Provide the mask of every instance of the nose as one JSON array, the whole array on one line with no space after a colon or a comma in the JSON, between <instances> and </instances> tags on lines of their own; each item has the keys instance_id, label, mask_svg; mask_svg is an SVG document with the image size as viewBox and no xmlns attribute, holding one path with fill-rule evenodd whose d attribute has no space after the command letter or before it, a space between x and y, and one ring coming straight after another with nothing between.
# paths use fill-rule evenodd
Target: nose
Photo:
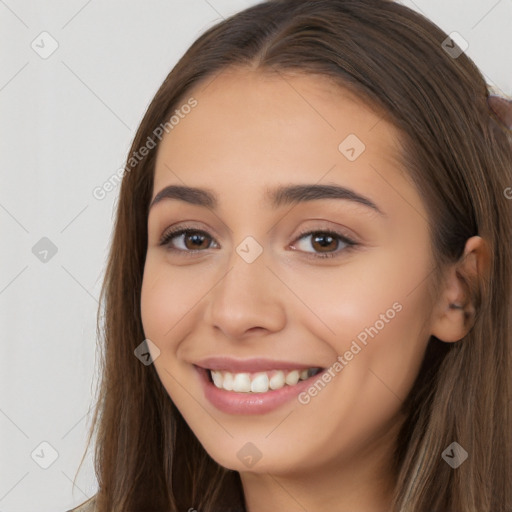
<instances>
[{"instance_id":1,"label":"nose","mask_svg":"<svg viewBox=\"0 0 512 512\"><path fill-rule=\"evenodd\" d=\"M220 331L226 338L239 339L257 334L277 332L284 328L286 320L283 298L286 297L283 285L271 270L266 266L265 250L258 258L250 263L246 261L235 251L230 259L229 267L209 294L210 300L204 317L209 326Z\"/></svg>"}]
</instances>

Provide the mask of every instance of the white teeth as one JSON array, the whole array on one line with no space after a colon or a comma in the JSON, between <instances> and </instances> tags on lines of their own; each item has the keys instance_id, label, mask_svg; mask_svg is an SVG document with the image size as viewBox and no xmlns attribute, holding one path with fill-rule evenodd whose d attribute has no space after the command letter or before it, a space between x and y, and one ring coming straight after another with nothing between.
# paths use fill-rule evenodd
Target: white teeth
<instances>
[{"instance_id":1,"label":"white teeth","mask_svg":"<svg viewBox=\"0 0 512 512\"><path fill-rule=\"evenodd\" d=\"M212 379L216 387L221 388L223 384L223 378L221 372L217 371L211 371L211 373Z\"/></svg>"},{"instance_id":2,"label":"white teeth","mask_svg":"<svg viewBox=\"0 0 512 512\"><path fill-rule=\"evenodd\" d=\"M233 375L229 373L230 374L226 373L224 376L222 383L222 387L226 390L230 391L233 390ZM217 372L221 375L221 379L222 377L222 376L221 372Z\"/></svg>"},{"instance_id":3,"label":"white teeth","mask_svg":"<svg viewBox=\"0 0 512 512\"><path fill-rule=\"evenodd\" d=\"M283 371L277 371L270 379L269 383L269 387L273 390L279 389L283 387L285 384L285 376Z\"/></svg>"},{"instance_id":4,"label":"white teeth","mask_svg":"<svg viewBox=\"0 0 512 512\"><path fill-rule=\"evenodd\" d=\"M268 391L269 387L269 379L267 374L263 372L256 375L253 378L250 385L250 391L255 392L264 392Z\"/></svg>"},{"instance_id":5,"label":"white teeth","mask_svg":"<svg viewBox=\"0 0 512 512\"><path fill-rule=\"evenodd\" d=\"M299 380L299 372L298 370L294 370L290 372L289 372L286 377L285 380L286 384L291 385L296 385Z\"/></svg>"},{"instance_id":6,"label":"white teeth","mask_svg":"<svg viewBox=\"0 0 512 512\"><path fill-rule=\"evenodd\" d=\"M238 373L240 374L235 374L233 382L233 391L240 392L249 392L251 389L251 381L249 373Z\"/></svg>"},{"instance_id":7,"label":"white teeth","mask_svg":"<svg viewBox=\"0 0 512 512\"><path fill-rule=\"evenodd\" d=\"M217 388L229 391L242 392L264 393L270 390L276 390L280 389L286 385L291 386L296 384L301 380L305 380L319 372L320 368L309 368L311 369L294 370L290 371L276 370L251 374L246 372L238 373L232 373L227 371L217 370L209 370L214 384Z\"/></svg>"}]
</instances>

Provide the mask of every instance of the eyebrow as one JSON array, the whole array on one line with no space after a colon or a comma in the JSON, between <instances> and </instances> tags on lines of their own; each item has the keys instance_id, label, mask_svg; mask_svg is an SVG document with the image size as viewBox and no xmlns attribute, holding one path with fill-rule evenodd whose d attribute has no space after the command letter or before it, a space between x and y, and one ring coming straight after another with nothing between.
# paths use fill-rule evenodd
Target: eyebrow
<instances>
[{"instance_id":1,"label":"eyebrow","mask_svg":"<svg viewBox=\"0 0 512 512\"><path fill-rule=\"evenodd\" d=\"M348 188L336 185L300 184L295 185L281 186L271 189L267 189L265 194L266 200L270 202L271 207L276 208L289 204L324 199L339 199L351 201L369 208L384 216L385 214L372 200ZM218 199L214 192L208 189L178 185L169 185L164 188L155 196L150 205L149 209L165 199L175 199L184 201L191 204L214 209L218 207Z\"/></svg>"}]
</instances>

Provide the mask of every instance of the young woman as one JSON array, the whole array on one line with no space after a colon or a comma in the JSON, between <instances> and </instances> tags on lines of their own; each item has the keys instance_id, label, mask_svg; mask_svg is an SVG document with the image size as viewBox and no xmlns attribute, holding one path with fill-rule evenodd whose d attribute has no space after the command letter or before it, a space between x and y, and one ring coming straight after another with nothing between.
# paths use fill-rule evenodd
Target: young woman
<instances>
[{"instance_id":1,"label":"young woman","mask_svg":"<svg viewBox=\"0 0 512 512\"><path fill-rule=\"evenodd\" d=\"M258 4L212 27L193 44L166 79L147 110L128 155L102 297L104 316L99 330L104 346L102 385L89 440L95 435L98 493L78 510L102 512L187 511L488 512L512 512L511 382L512 314L512 141L508 101L492 96L481 73L455 42L427 19L398 3L384 0L275 0Z\"/></svg>"}]
</instances>

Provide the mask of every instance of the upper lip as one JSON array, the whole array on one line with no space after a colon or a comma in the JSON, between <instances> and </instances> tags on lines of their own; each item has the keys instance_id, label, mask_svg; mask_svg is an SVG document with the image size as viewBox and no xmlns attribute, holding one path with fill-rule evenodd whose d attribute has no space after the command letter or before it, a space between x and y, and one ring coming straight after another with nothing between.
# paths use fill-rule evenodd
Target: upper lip
<instances>
[{"instance_id":1,"label":"upper lip","mask_svg":"<svg viewBox=\"0 0 512 512\"><path fill-rule=\"evenodd\" d=\"M317 366L310 364L306 364L295 362L275 360L263 358L240 359L236 359L226 356L217 356L215 357L209 357L196 362L195 365L210 370L225 370L233 373L248 372L254 372L276 370L289 370L315 368L321 368L321 366Z\"/></svg>"}]
</instances>

